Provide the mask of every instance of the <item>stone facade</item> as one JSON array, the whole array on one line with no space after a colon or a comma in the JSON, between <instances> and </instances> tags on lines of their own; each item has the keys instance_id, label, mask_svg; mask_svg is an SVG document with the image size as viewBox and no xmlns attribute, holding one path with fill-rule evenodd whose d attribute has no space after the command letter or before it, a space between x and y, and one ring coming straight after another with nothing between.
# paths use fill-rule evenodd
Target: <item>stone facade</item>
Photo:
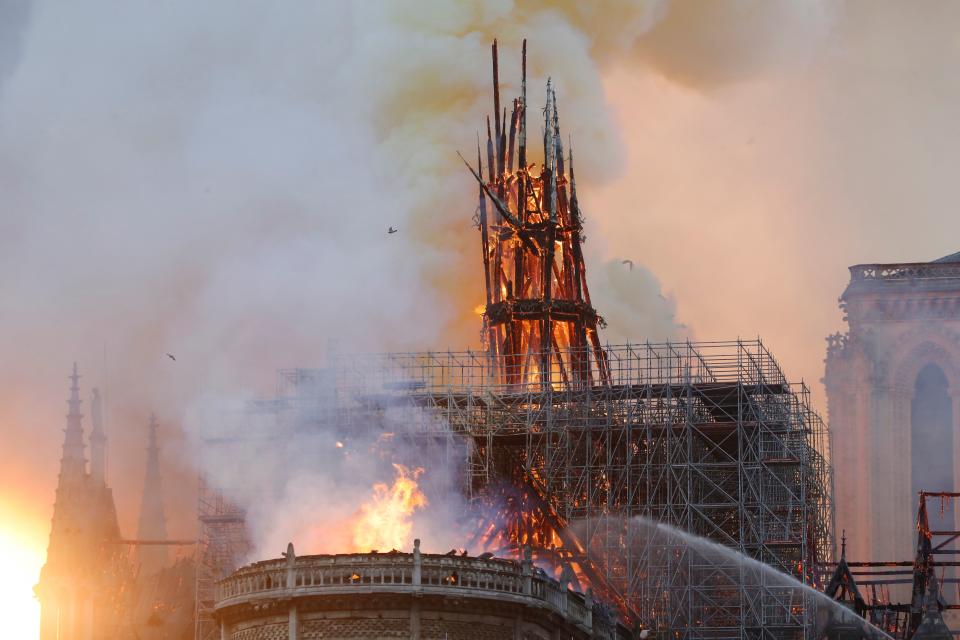
<instances>
[{"instance_id":1,"label":"stone facade","mask_svg":"<svg viewBox=\"0 0 960 640\"><path fill-rule=\"evenodd\" d=\"M215 609L223 640L376 640L392 638L418 640L623 640L632 637L622 625L594 621L592 595L570 591L567 584L553 580L527 562L420 553L418 540L412 553L371 553L296 557L290 544L285 559L262 561L241 569L219 582Z\"/></svg>"},{"instance_id":2,"label":"stone facade","mask_svg":"<svg viewBox=\"0 0 960 640\"><path fill-rule=\"evenodd\" d=\"M914 514L918 490L953 491L960 473L960 451L957 434L960 404L960 264L956 255L935 262L879 265L857 265L850 268L851 281L839 301L848 326L847 332L828 337L825 380L828 402L828 419L831 432L838 530L846 530L850 557L865 560L898 560L911 558L914 542ZM939 528L953 528L952 521Z\"/></svg>"}]
</instances>

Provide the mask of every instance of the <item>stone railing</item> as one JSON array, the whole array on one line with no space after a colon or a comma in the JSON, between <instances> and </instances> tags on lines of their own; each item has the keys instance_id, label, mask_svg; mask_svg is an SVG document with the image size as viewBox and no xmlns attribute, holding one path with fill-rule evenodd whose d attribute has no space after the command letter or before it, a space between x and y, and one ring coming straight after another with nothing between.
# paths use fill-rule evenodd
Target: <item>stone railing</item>
<instances>
[{"instance_id":1,"label":"stone railing","mask_svg":"<svg viewBox=\"0 0 960 640\"><path fill-rule=\"evenodd\" d=\"M329 594L383 592L449 595L518 601L531 606L545 607L564 616L570 623L592 629L592 595L570 591L566 582L555 581L533 565L529 558L520 562L502 559L428 554L421 554L417 540L412 554L402 552L295 556L292 543L282 559L261 561L242 568L218 582L216 609L263 599L308 597Z\"/></svg>"},{"instance_id":2,"label":"stone railing","mask_svg":"<svg viewBox=\"0 0 960 640\"><path fill-rule=\"evenodd\" d=\"M851 283L866 281L896 281L917 279L924 280L937 279L960 278L960 263L901 263L899 264L866 264L854 265L849 268L851 275Z\"/></svg>"}]
</instances>

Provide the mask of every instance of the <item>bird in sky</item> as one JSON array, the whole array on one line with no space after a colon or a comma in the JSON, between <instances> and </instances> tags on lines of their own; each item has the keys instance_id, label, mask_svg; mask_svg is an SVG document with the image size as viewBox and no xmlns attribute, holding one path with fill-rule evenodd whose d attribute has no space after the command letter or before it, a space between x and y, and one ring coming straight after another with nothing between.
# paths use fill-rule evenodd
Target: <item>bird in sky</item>
<instances>
[{"instance_id":1,"label":"bird in sky","mask_svg":"<svg viewBox=\"0 0 960 640\"><path fill-rule=\"evenodd\" d=\"M622 264L627 265L628 265L630 270L632 271L634 266L634 264L632 260L626 259L622 260Z\"/></svg>"},{"instance_id":2,"label":"bird in sky","mask_svg":"<svg viewBox=\"0 0 960 640\"><path fill-rule=\"evenodd\" d=\"M172 361L176 361L176 358L170 353L166 353L166 356L172 360Z\"/></svg>"},{"instance_id":3,"label":"bird in sky","mask_svg":"<svg viewBox=\"0 0 960 640\"><path fill-rule=\"evenodd\" d=\"M397 232L397 229L393 228L395 227L390 226L388 229L388 234L393 234Z\"/></svg>"}]
</instances>

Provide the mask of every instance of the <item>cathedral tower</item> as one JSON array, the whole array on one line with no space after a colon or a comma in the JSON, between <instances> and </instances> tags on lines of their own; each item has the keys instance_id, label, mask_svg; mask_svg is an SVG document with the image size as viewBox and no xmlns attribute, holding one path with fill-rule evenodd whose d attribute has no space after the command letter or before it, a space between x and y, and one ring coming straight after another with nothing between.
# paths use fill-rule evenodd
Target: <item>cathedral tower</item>
<instances>
[{"instance_id":1,"label":"cathedral tower","mask_svg":"<svg viewBox=\"0 0 960 640\"><path fill-rule=\"evenodd\" d=\"M74 363L71 383L59 476L46 561L35 589L41 608L40 640L103 640L116 637L118 594L124 576L122 558L119 548L120 535L112 492L98 475L96 481L86 470L85 448L77 367ZM105 439L98 440L92 454L97 457L105 445Z\"/></svg>"}]
</instances>

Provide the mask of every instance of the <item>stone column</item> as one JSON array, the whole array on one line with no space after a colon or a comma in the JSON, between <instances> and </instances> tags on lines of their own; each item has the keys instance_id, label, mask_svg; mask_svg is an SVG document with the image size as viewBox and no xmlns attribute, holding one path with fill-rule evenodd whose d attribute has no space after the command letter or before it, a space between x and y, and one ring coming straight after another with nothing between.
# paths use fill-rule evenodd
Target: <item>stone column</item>
<instances>
[{"instance_id":1,"label":"stone column","mask_svg":"<svg viewBox=\"0 0 960 640\"><path fill-rule=\"evenodd\" d=\"M286 588L290 590L294 589L296 585L296 558L293 544L290 542L285 553L283 554L286 560Z\"/></svg>"},{"instance_id":2,"label":"stone column","mask_svg":"<svg viewBox=\"0 0 960 640\"><path fill-rule=\"evenodd\" d=\"M288 629L288 640L299 640L300 636L299 631L299 618L297 606L295 602L291 602L289 610Z\"/></svg>"},{"instance_id":3,"label":"stone column","mask_svg":"<svg viewBox=\"0 0 960 640\"><path fill-rule=\"evenodd\" d=\"M853 496L854 504L852 511L853 517L848 519L847 529L850 557L867 560L873 557L873 542L871 517L872 511L872 461L873 455L871 401L871 394L867 389L861 388L854 393L851 426L854 430L853 437L846 441L856 448L852 455L855 462L851 469L845 470L841 469L834 472L846 474L848 483L853 483L848 492ZM856 379L863 380L863 376Z\"/></svg>"},{"instance_id":4,"label":"stone column","mask_svg":"<svg viewBox=\"0 0 960 640\"><path fill-rule=\"evenodd\" d=\"M526 547L522 549L521 573L523 584L522 588L525 595L532 595L532 549Z\"/></svg>"},{"instance_id":5,"label":"stone column","mask_svg":"<svg viewBox=\"0 0 960 640\"><path fill-rule=\"evenodd\" d=\"M872 516L869 525L874 532L890 531L891 527L903 513L902 505L897 504L893 462L904 464L895 453L891 423L891 396L889 387L883 382L874 382L870 399L871 455L869 476L863 480L868 483L871 496ZM891 536L881 535L874 538L870 556L871 560L885 560L894 556L896 550Z\"/></svg>"},{"instance_id":6,"label":"stone column","mask_svg":"<svg viewBox=\"0 0 960 640\"><path fill-rule=\"evenodd\" d=\"M219 623L220 633L220 640L230 640L230 635L227 623L224 619L221 619Z\"/></svg>"},{"instance_id":7,"label":"stone column","mask_svg":"<svg viewBox=\"0 0 960 640\"><path fill-rule=\"evenodd\" d=\"M911 441L912 419L912 389L897 387L892 390L892 440L894 444L894 456L890 459L889 473L894 477L894 491L890 498L897 504L897 515L895 521L890 522L891 540L894 556L888 556L890 560L912 559L914 542L914 522L912 511L917 499L912 490L912 452ZM882 560L886 558L874 558L874 560Z\"/></svg>"},{"instance_id":8,"label":"stone column","mask_svg":"<svg viewBox=\"0 0 960 640\"><path fill-rule=\"evenodd\" d=\"M422 563L420 548L420 539L414 539L413 562L413 573L412 577L413 593L410 610L410 640L420 640L421 636L421 605Z\"/></svg>"},{"instance_id":9,"label":"stone column","mask_svg":"<svg viewBox=\"0 0 960 640\"><path fill-rule=\"evenodd\" d=\"M288 614L288 640L299 640L299 617L296 602L292 600L293 592L296 587L296 558L293 543L289 542L286 552L283 554L286 560L286 573L285 586L291 598Z\"/></svg>"},{"instance_id":10,"label":"stone column","mask_svg":"<svg viewBox=\"0 0 960 640\"><path fill-rule=\"evenodd\" d=\"M420 586L422 579L422 564L420 548L420 539L414 539L413 562L413 567L412 584L416 587Z\"/></svg>"}]
</instances>

